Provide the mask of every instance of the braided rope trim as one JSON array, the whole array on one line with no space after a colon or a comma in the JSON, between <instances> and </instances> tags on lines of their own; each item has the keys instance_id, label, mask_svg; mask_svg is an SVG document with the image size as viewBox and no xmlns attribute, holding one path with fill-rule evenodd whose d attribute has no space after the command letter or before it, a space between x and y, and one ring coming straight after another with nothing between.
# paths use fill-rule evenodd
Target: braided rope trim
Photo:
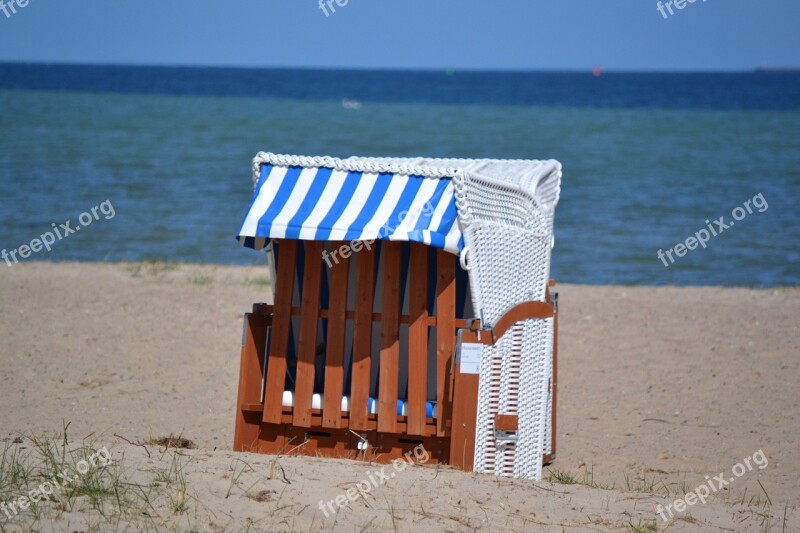
<instances>
[{"instance_id":1,"label":"braided rope trim","mask_svg":"<svg viewBox=\"0 0 800 533\"><path fill-rule=\"evenodd\" d=\"M410 166L370 159L353 158L343 159L326 156L318 156L314 157L277 154L265 152L260 152L253 158L252 167L254 184L257 184L262 164L268 164L284 167L296 166L306 168L331 168L335 170L350 172L377 173L388 173L407 176L417 176L436 179L447 178L462 180L465 174L463 169L452 167L430 167Z\"/></svg>"}]
</instances>

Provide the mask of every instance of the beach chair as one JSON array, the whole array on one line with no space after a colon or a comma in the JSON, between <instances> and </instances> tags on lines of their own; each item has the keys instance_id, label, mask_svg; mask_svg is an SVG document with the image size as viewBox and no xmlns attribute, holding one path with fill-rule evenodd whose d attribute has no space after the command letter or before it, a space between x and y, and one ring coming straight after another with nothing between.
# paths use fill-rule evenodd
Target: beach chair
<instances>
[{"instance_id":1,"label":"beach chair","mask_svg":"<svg viewBox=\"0 0 800 533\"><path fill-rule=\"evenodd\" d=\"M245 315L234 443L234 450L267 453L294 453L388 462L424 445L431 463L447 463L465 470L540 480L543 464L554 460L556 451L557 295L551 292L550 269L554 211L559 198L561 169L557 161L528 161L302 157L259 153L253 161L254 195L237 238L243 246L268 252L274 302L257 304Z\"/></svg>"}]
</instances>

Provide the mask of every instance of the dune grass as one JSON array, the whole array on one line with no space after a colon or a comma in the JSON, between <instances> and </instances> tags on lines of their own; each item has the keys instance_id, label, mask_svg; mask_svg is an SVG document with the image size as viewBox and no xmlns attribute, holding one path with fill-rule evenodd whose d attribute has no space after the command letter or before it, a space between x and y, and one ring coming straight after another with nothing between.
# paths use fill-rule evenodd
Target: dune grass
<instances>
[{"instance_id":1,"label":"dune grass","mask_svg":"<svg viewBox=\"0 0 800 533\"><path fill-rule=\"evenodd\" d=\"M174 519L190 511L196 499L189 490L184 468L192 459L185 459L178 445L188 447L182 439L173 437L161 439L166 442L162 452L169 460L168 466L149 471L150 480L134 479L134 470L126 463L124 455L112 456L105 446L93 441L70 442L67 423L58 437L21 436L2 443L0 455L0 532L38 531L51 529L46 523L64 518L68 514L70 523L77 517L82 526L76 531L160 531L172 529Z\"/></svg>"}]
</instances>

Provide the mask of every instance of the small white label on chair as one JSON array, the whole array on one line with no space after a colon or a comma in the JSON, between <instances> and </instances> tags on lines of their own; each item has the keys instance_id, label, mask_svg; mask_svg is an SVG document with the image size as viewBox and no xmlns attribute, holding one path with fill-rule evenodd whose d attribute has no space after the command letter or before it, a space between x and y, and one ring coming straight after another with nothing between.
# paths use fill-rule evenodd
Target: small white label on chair
<instances>
[{"instance_id":1,"label":"small white label on chair","mask_svg":"<svg viewBox=\"0 0 800 533\"><path fill-rule=\"evenodd\" d=\"M480 374L480 368L482 349L483 345L476 343L461 343L460 372L463 374Z\"/></svg>"}]
</instances>

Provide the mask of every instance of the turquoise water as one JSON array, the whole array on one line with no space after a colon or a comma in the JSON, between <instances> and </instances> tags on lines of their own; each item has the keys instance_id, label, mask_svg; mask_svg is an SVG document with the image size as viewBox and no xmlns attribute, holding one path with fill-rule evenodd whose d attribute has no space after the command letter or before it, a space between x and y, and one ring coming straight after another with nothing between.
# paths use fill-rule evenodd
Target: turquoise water
<instances>
[{"instance_id":1,"label":"turquoise water","mask_svg":"<svg viewBox=\"0 0 800 533\"><path fill-rule=\"evenodd\" d=\"M0 247L11 250L108 199L115 206L115 218L99 221L31 258L48 260L117 261L159 257L182 261L251 264L263 261L262 255L242 248L233 240L251 195L250 159L258 150L302 154L525 158L556 158L564 164L561 201L556 216L556 247L553 254L553 274L559 281L576 283L671 284L759 286L796 285L800 280L800 112L793 110L726 110L461 104L365 101L360 109L344 109L340 101L180 95L0 90ZM769 208L750 215L666 268L656 255L706 227L705 219L731 218L731 211L761 192Z\"/></svg>"}]
</instances>

